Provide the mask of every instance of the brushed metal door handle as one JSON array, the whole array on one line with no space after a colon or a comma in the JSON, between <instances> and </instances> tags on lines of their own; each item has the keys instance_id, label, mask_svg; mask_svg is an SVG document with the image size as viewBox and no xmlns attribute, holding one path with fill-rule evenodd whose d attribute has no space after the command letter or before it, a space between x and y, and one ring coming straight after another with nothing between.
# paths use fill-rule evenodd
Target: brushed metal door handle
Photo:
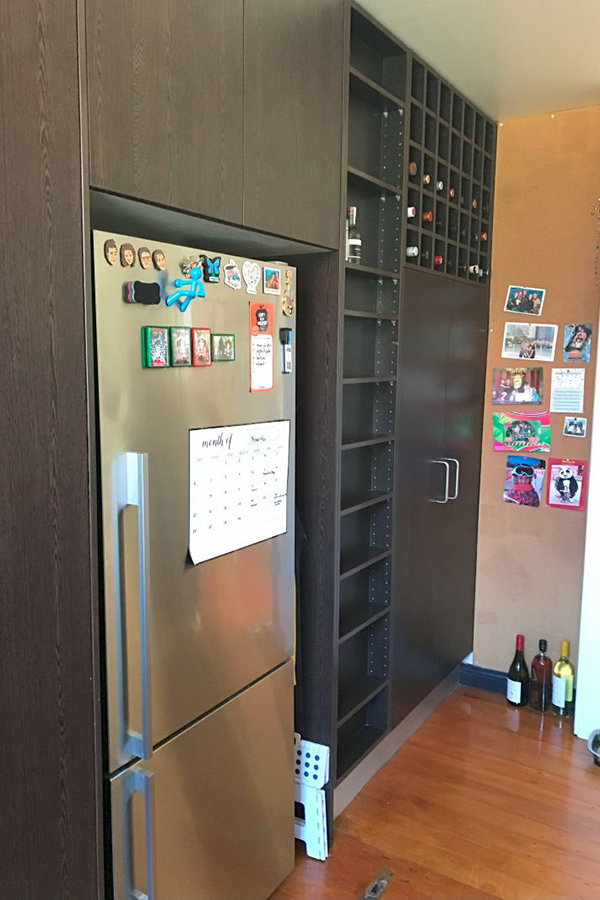
<instances>
[{"instance_id":1,"label":"brushed metal door handle","mask_svg":"<svg viewBox=\"0 0 600 900\"><path fill-rule=\"evenodd\" d=\"M460 464L459 460L456 458L444 458L444 462L445 461L449 463L454 463L456 467L455 474L455 478L454 491L452 495L449 495L449 500L456 500L459 495Z\"/></svg>"},{"instance_id":2,"label":"brushed metal door handle","mask_svg":"<svg viewBox=\"0 0 600 900\"><path fill-rule=\"evenodd\" d=\"M445 482L444 499L441 500L432 498L431 502L442 504L446 504L449 499L449 488L450 466L449 462L445 459L438 460L431 460L431 463L434 464L443 465L445 468Z\"/></svg>"},{"instance_id":3,"label":"brushed metal door handle","mask_svg":"<svg viewBox=\"0 0 600 900\"><path fill-rule=\"evenodd\" d=\"M134 768L128 775L123 797L124 811L124 817L123 840L128 844L123 849L123 857L126 868L126 897L122 900L154 900L155 895L154 884L154 788L154 774L141 768ZM128 823L131 812L131 797L134 792L143 795L144 807L144 839L146 882L146 891L141 891L136 888L134 883L132 851L132 833Z\"/></svg>"}]
</instances>

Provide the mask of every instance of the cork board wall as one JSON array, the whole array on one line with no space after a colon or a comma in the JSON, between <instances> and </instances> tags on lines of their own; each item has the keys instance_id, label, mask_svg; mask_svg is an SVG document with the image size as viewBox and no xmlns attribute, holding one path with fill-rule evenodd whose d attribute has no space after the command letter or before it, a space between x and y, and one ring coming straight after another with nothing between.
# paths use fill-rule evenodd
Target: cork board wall
<instances>
[{"instance_id":1,"label":"cork board wall","mask_svg":"<svg viewBox=\"0 0 600 900\"><path fill-rule=\"evenodd\" d=\"M522 408L528 411L549 409L551 369L571 365L562 361L562 341L565 323L594 323L591 363L580 364L586 371L584 413L589 422L585 439L563 436L564 414L551 414L552 452L537 456L589 459L594 376L599 341L598 320L600 288L598 199L600 195L600 105L546 115L509 120L499 127L491 272L490 323L483 439L475 619L474 657L476 665L503 670L511 663L516 632L525 633L527 659L535 655L538 637L548 638L550 654L556 659L559 641L564 636L572 641L572 658L576 660L579 627L585 524L585 513L546 506L546 481L539 509L503 503L502 496L507 453L492 451L492 412L515 408L491 406L492 368L520 364L501 357L504 322L517 320L559 325L555 363L530 363L544 368L544 404ZM546 288L545 304L540 319L503 312L509 284Z\"/></svg>"}]
</instances>

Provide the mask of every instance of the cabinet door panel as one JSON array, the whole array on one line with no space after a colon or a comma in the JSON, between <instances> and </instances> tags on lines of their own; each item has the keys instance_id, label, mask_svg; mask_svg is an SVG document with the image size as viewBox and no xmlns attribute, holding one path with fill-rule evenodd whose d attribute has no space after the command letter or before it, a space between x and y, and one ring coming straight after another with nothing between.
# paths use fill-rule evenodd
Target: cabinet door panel
<instances>
[{"instance_id":1,"label":"cabinet door panel","mask_svg":"<svg viewBox=\"0 0 600 900\"><path fill-rule=\"evenodd\" d=\"M244 104L244 223L250 226L334 248L339 246L340 220L340 168L341 164L343 0L252 0L246 3L244 31Z\"/></svg>"},{"instance_id":2,"label":"cabinet door panel","mask_svg":"<svg viewBox=\"0 0 600 900\"><path fill-rule=\"evenodd\" d=\"M144 0L87 0L91 177L92 186L236 222L242 219L243 53L243 0Z\"/></svg>"},{"instance_id":3,"label":"cabinet door panel","mask_svg":"<svg viewBox=\"0 0 600 900\"><path fill-rule=\"evenodd\" d=\"M488 305L487 290L484 286L452 283L447 299L449 324L444 451L445 455L459 460L460 470L458 497L443 508L443 528L447 565L445 577L446 601L440 608L442 626L440 650L444 671L449 672L472 650L475 588L478 510L483 405L487 340Z\"/></svg>"},{"instance_id":4,"label":"cabinet door panel","mask_svg":"<svg viewBox=\"0 0 600 900\"><path fill-rule=\"evenodd\" d=\"M392 714L392 728L402 720L440 681L439 629L440 625L440 598L443 594L442 578L446 557L442 528L445 505L433 501L444 499L446 467L438 462L443 455L444 415L446 396L446 362L448 331L444 285L435 275L416 270L405 273L400 334L399 384L397 416L398 447L396 465L396 516L397 554L395 573Z\"/></svg>"}]
</instances>

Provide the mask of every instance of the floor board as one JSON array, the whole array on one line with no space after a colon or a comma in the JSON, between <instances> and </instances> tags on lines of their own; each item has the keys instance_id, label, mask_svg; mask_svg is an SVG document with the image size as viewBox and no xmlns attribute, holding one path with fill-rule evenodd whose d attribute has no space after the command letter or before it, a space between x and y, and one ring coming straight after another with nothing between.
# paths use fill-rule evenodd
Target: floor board
<instances>
[{"instance_id":1,"label":"floor board","mask_svg":"<svg viewBox=\"0 0 600 900\"><path fill-rule=\"evenodd\" d=\"M336 821L336 840L326 863L308 859L299 844L296 867L271 900L357 900L381 868L391 869L395 877L381 895L384 900L600 900L600 768L594 767L583 742L573 737L570 722L507 706L502 695L462 687L446 700L369 783Z\"/></svg>"}]
</instances>

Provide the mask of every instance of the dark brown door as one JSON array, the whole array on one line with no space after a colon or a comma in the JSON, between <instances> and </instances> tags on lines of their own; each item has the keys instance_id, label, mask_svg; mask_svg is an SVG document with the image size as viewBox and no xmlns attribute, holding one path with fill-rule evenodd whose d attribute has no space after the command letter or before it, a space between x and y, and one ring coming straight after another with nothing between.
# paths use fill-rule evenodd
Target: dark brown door
<instances>
[{"instance_id":1,"label":"dark brown door","mask_svg":"<svg viewBox=\"0 0 600 900\"><path fill-rule=\"evenodd\" d=\"M340 217L340 178L342 121L343 1L338 0L251 0L245 5L244 52L244 223L250 226L333 248L339 247Z\"/></svg>"},{"instance_id":2,"label":"dark brown door","mask_svg":"<svg viewBox=\"0 0 600 900\"><path fill-rule=\"evenodd\" d=\"M480 285L452 282L447 293L449 331L447 365L444 454L451 462L451 495L458 495L443 507L443 527L446 566L444 577L445 588L443 602L440 606L441 630L440 654L444 673L451 671L473 648L473 639L477 532L483 403L487 341L488 306L486 288Z\"/></svg>"},{"instance_id":3,"label":"dark brown door","mask_svg":"<svg viewBox=\"0 0 600 900\"><path fill-rule=\"evenodd\" d=\"M447 305L444 290L448 282L424 271L410 270L405 275L402 303L397 416L398 449L396 456L396 517L397 550L395 569L392 711L392 727L404 718L440 681L439 627L440 581L446 558L442 528L444 504L439 502L445 498L448 464L442 464L446 394L446 367L448 336Z\"/></svg>"},{"instance_id":4,"label":"dark brown door","mask_svg":"<svg viewBox=\"0 0 600 900\"><path fill-rule=\"evenodd\" d=\"M88 0L86 13L88 53L91 175L91 186L235 222L242 222L243 83L243 0L146 0L142 4L129 0Z\"/></svg>"}]
</instances>

